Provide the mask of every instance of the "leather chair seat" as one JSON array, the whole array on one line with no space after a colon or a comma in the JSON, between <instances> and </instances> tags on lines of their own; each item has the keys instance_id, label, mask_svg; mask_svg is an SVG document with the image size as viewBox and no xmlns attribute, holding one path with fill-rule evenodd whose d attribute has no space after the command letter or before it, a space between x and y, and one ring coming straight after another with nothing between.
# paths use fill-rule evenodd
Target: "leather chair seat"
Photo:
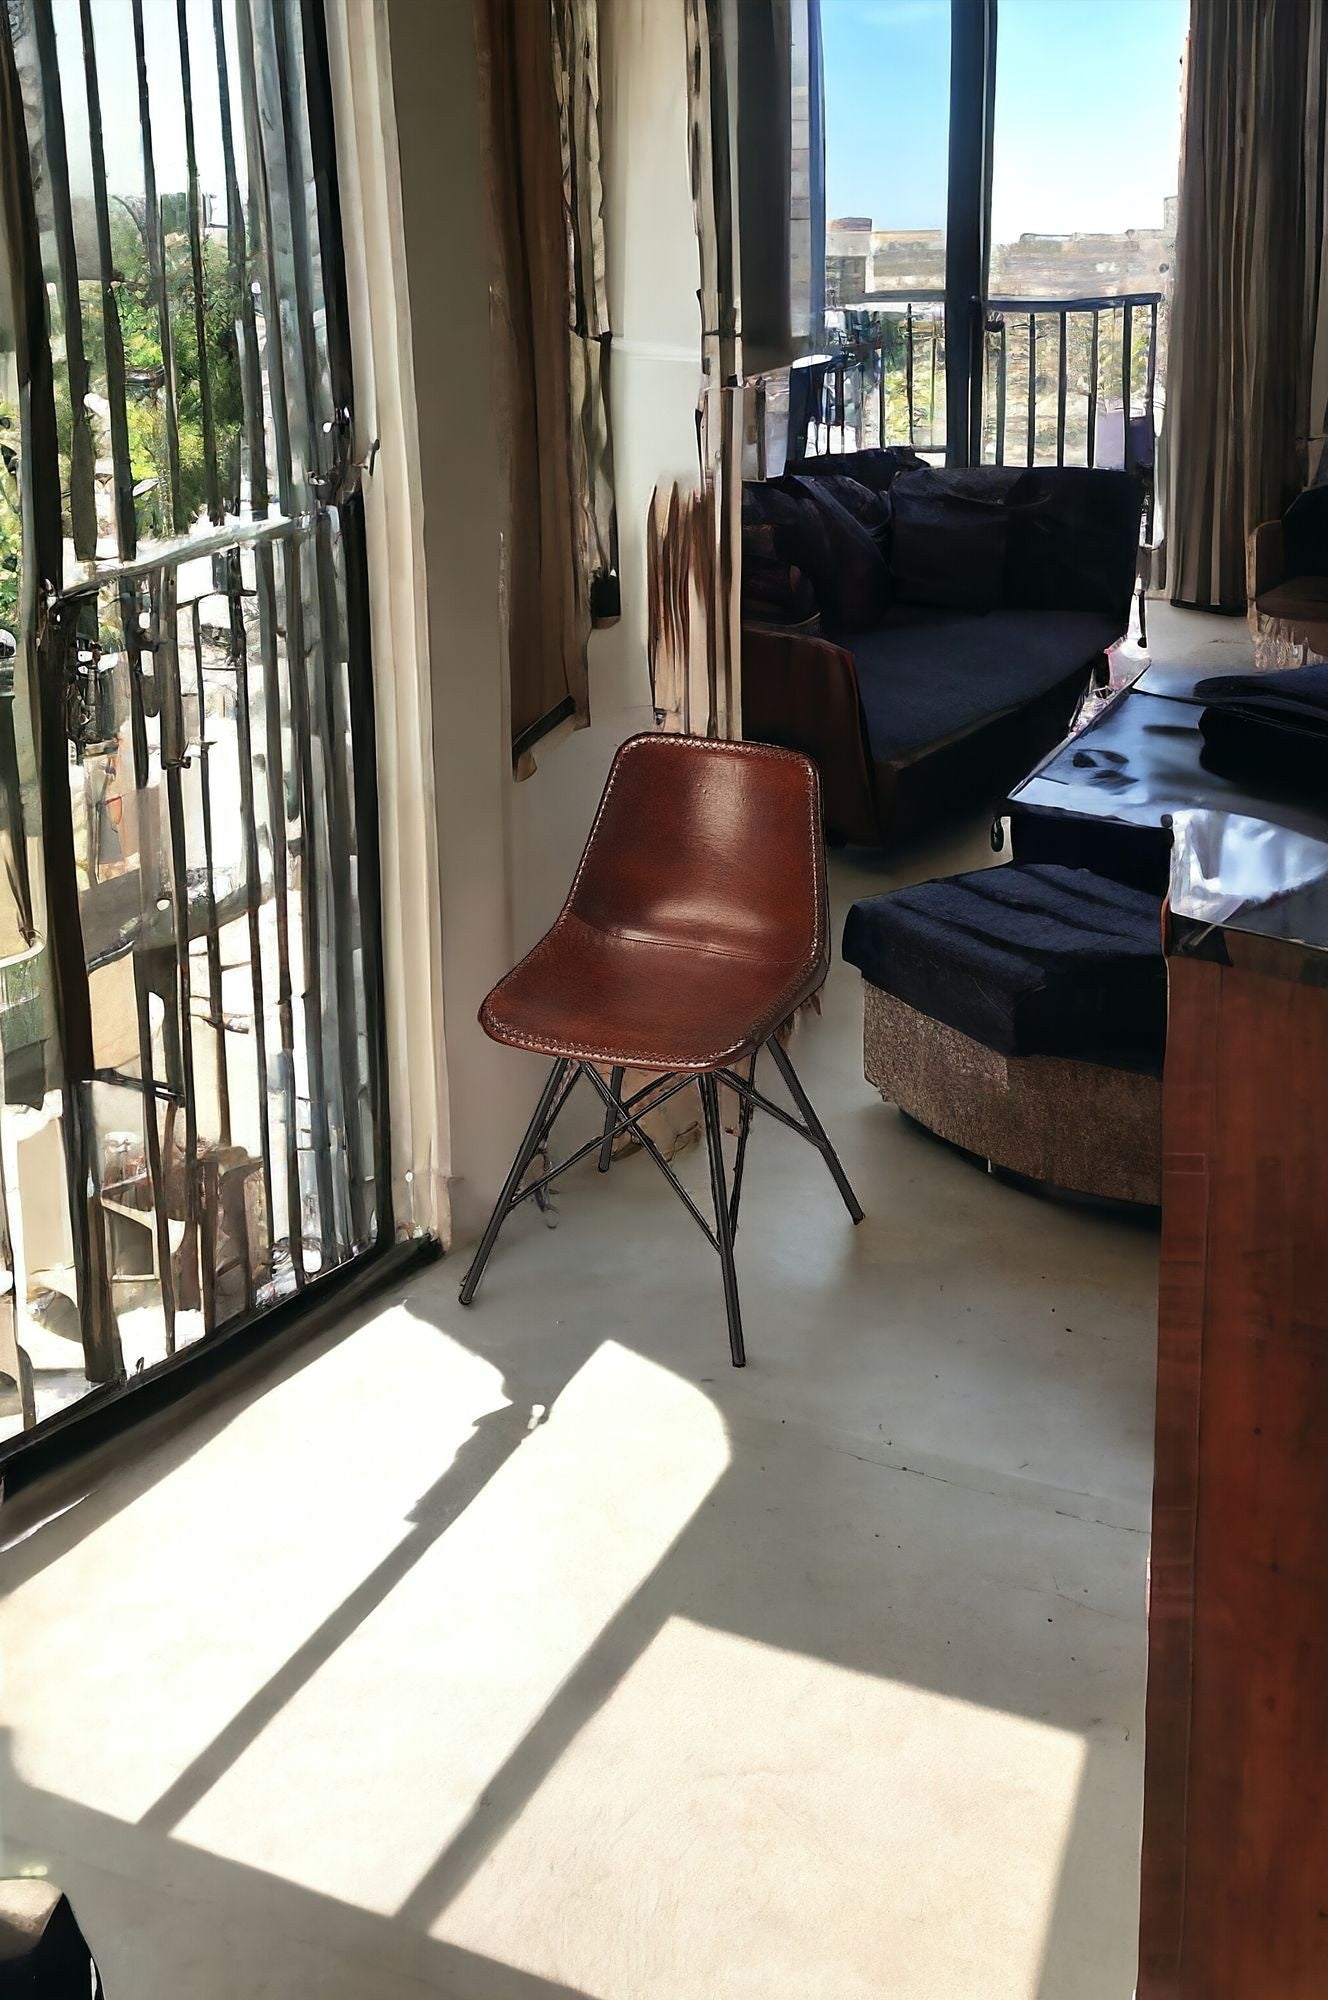
<instances>
[{"instance_id":1,"label":"leather chair seat","mask_svg":"<svg viewBox=\"0 0 1328 2000\"><path fill-rule=\"evenodd\" d=\"M1328 576L1309 575L1291 578L1260 594L1256 601L1258 611L1267 617L1289 623L1310 623L1321 625L1328 623Z\"/></svg>"},{"instance_id":2,"label":"leather chair seat","mask_svg":"<svg viewBox=\"0 0 1328 2000\"><path fill-rule=\"evenodd\" d=\"M760 745L655 735L632 739L619 750L572 892L551 930L485 1000L479 1021L491 1039L556 1058L653 1071L704 1073L756 1051L823 984L830 960L818 789L807 759Z\"/></svg>"},{"instance_id":3,"label":"leather chair seat","mask_svg":"<svg viewBox=\"0 0 1328 2000\"><path fill-rule=\"evenodd\" d=\"M547 1055L651 1071L703 1071L727 1065L759 1047L822 982L820 963L767 951L747 953L602 930L572 915L542 941L486 1001L481 1024L494 1040Z\"/></svg>"}]
</instances>

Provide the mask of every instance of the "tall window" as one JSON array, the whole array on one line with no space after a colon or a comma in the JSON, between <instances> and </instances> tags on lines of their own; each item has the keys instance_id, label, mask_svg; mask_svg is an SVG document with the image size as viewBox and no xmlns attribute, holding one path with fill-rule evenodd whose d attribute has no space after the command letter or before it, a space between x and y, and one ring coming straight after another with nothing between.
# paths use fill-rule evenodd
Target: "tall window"
<instances>
[{"instance_id":1,"label":"tall window","mask_svg":"<svg viewBox=\"0 0 1328 2000\"><path fill-rule=\"evenodd\" d=\"M382 1148L375 815L363 552L321 0L4 0L0 7L0 118L7 178L0 276L0 1454L95 1387L112 1392L390 1241Z\"/></svg>"},{"instance_id":2,"label":"tall window","mask_svg":"<svg viewBox=\"0 0 1328 2000\"><path fill-rule=\"evenodd\" d=\"M936 458L1026 463L1152 464L1151 440L1165 395L1166 323L1174 257L1181 62L1189 0L820 0L825 82L827 343L832 357L822 386L808 396L818 448L904 442Z\"/></svg>"}]
</instances>

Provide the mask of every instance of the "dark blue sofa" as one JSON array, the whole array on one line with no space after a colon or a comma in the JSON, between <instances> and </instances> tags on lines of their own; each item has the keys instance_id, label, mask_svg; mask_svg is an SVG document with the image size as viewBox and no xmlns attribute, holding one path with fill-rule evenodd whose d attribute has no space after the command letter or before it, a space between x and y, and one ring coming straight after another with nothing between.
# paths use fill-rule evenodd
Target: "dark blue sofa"
<instances>
[{"instance_id":1,"label":"dark blue sofa","mask_svg":"<svg viewBox=\"0 0 1328 2000\"><path fill-rule=\"evenodd\" d=\"M744 495L743 715L746 736L805 751L821 768L827 833L840 841L880 846L964 811L994 803L1062 737L1095 667L1127 628L1135 575L1142 493L1136 478L1121 471L1065 468L934 470L903 452L866 452L806 463L781 479L747 485ZM781 620L777 589L755 602L745 581L749 542L762 561L787 561L797 582L796 616ZM877 568L862 546L864 534L876 548Z\"/></svg>"}]
</instances>

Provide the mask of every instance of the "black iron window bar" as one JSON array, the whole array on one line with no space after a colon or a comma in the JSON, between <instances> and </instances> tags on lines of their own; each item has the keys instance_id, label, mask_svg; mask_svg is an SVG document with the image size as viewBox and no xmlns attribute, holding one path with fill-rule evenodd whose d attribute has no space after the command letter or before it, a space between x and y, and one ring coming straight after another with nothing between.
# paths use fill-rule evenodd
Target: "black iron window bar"
<instances>
[{"instance_id":1,"label":"black iron window bar","mask_svg":"<svg viewBox=\"0 0 1328 2000\"><path fill-rule=\"evenodd\" d=\"M107 186L102 104L108 60L92 0L56 13L52 0L9 0L0 15L0 50L27 415L24 442L29 675L39 700L48 941L63 1087L66 1178L87 1379L112 1386L127 1373L114 1302L106 1151L94 1100L99 1086L131 1092L143 1111L142 1176L152 1207L166 1357L176 1350L179 1273L197 1294L204 1332L392 1239L385 1133L374 750L362 505L351 445L351 375L322 0L213 0L205 48L197 48L199 9L130 1L141 179L136 195ZM69 780L69 763L126 767L146 825L164 801L158 853L139 855L137 906L99 877L93 834L80 866ZM89 975L123 958L133 967L138 1071L100 1059ZM225 1191L239 1085L256 1091L258 1133ZM183 155L172 187L161 184L160 109L169 97L183 120ZM84 125L91 182L91 242L71 182L69 132ZM258 1241L218 1247L228 1201L247 1210L258 1187ZM244 974L253 1078L236 1075L235 986ZM196 91L208 88L220 159L200 160ZM238 827L218 823L217 776L228 768L238 791ZM0 731L4 798L18 802L18 752ZM234 722L223 750L209 716L218 700ZM92 393L104 398L106 447L98 449ZM223 962L234 949L238 926L247 937L247 965ZM200 1130L199 1087L205 1080L212 1131Z\"/></svg>"},{"instance_id":2,"label":"black iron window bar","mask_svg":"<svg viewBox=\"0 0 1328 2000\"><path fill-rule=\"evenodd\" d=\"M975 456L998 464L1099 463L1099 411L1108 396L1123 414L1125 463L1146 476L1152 463L1137 450L1132 416L1146 416L1149 436L1155 415L1161 293L1058 300L991 299L982 306L984 345ZM844 332L828 359L810 364L820 372L803 428L789 439L788 458L846 448L855 430L859 444L869 410L881 445L906 445L941 456L947 452L946 426L937 391L945 385L948 343L943 294L871 294L861 306L846 309ZM1069 418L1071 393L1087 401L1083 439L1071 438ZM1017 445L1008 425L1009 408L1023 403L1024 424ZM893 422L888 395L892 380L903 386L903 410ZM1044 437L1041 416L1055 407L1054 437ZM1086 335L1087 357L1078 354L1076 335ZM1152 532L1151 490L1146 531Z\"/></svg>"}]
</instances>

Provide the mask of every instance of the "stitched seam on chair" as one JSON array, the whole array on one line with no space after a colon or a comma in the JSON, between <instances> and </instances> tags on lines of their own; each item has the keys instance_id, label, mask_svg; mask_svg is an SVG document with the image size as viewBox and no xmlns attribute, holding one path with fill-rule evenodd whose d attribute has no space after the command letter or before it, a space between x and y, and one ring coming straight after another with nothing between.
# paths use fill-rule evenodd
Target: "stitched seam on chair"
<instances>
[{"instance_id":1,"label":"stitched seam on chair","mask_svg":"<svg viewBox=\"0 0 1328 2000\"><path fill-rule=\"evenodd\" d=\"M619 928L609 928L581 917L579 921L588 929L608 939L626 944L643 946L684 955L696 953L752 963L761 963L763 953L732 948L716 943L707 943L693 939L681 940L659 937Z\"/></svg>"}]
</instances>

